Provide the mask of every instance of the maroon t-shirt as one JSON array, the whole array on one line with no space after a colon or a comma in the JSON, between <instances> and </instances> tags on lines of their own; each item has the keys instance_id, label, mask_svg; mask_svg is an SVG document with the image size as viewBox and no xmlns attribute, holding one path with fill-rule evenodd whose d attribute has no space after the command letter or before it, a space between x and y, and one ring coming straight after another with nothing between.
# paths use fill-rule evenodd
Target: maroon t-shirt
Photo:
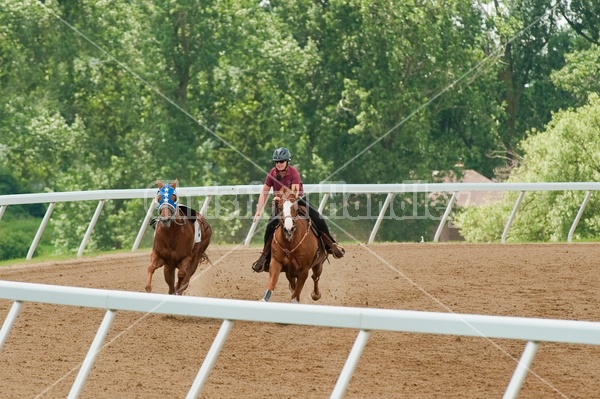
<instances>
[{"instance_id":1,"label":"maroon t-shirt","mask_svg":"<svg viewBox=\"0 0 600 399\"><path fill-rule=\"evenodd\" d=\"M282 189L282 185L290 189L294 183L299 185L298 197L301 197L303 194L303 184L300 175L298 171L295 167L288 165L286 173L281 179L281 181L278 181L277 176L278 173L276 167L272 168L267 175L265 182L266 185L273 188L274 193L276 193Z\"/></svg>"}]
</instances>

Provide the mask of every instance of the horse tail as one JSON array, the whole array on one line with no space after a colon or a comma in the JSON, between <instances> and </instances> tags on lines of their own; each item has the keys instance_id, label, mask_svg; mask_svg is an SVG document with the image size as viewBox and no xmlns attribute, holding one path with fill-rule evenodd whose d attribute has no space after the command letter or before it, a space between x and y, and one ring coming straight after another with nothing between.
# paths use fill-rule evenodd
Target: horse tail
<instances>
[{"instance_id":1,"label":"horse tail","mask_svg":"<svg viewBox=\"0 0 600 399\"><path fill-rule=\"evenodd\" d=\"M201 241L200 243L203 247L202 253L200 256L200 262L207 262L213 265L205 251L209 246L212 235L212 228L203 215L197 212L197 220L200 225L201 235Z\"/></svg>"},{"instance_id":2,"label":"horse tail","mask_svg":"<svg viewBox=\"0 0 600 399\"><path fill-rule=\"evenodd\" d=\"M204 253L201 255L201 259L200 263L207 262L212 266L214 266L206 253Z\"/></svg>"},{"instance_id":3,"label":"horse tail","mask_svg":"<svg viewBox=\"0 0 600 399\"><path fill-rule=\"evenodd\" d=\"M204 216L199 213L198 214L198 221L199 221L202 233L202 237L207 237L207 241L208 239L209 243L212 236L212 228L208 222L206 220Z\"/></svg>"}]
</instances>

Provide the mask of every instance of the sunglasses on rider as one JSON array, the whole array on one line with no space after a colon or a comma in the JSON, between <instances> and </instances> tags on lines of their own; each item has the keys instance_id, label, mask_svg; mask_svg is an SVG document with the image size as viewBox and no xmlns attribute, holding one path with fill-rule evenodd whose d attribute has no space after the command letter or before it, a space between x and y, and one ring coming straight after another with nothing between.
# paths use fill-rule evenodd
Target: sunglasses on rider
<instances>
[{"instance_id":1,"label":"sunglasses on rider","mask_svg":"<svg viewBox=\"0 0 600 399\"><path fill-rule=\"evenodd\" d=\"M288 161L285 160L278 160L274 161L274 163L283 163Z\"/></svg>"}]
</instances>

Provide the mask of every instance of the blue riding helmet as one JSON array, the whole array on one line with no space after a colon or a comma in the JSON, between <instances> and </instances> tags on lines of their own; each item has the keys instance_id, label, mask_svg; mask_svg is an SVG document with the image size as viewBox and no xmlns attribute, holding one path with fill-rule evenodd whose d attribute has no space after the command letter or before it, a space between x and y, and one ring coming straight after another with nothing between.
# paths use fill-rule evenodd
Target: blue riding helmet
<instances>
[{"instance_id":1,"label":"blue riding helmet","mask_svg":"<svg viewBox=\"0 0 600 399\"><path fill-rule=\"evenodd\" d=\"M290 162L291 160L291 155L290 151L286 148L282 147L275 150L272 158L274 162L277 161L286 161Z\"/></svg>"},{"instance_id":2,"label":"blue riding helmet","mask_svg":"<svg viewBox=\"0 0 600 399\"><path fill-rule=\"evenodd\" d=\"M158 201L157 208L158 210L164 206L170 206L174 211L177 207L178 201L172 201L171 196L176 194L176 190L169 185L165 185L156 193L162 198Z\"/></svg>"}]
</instances>

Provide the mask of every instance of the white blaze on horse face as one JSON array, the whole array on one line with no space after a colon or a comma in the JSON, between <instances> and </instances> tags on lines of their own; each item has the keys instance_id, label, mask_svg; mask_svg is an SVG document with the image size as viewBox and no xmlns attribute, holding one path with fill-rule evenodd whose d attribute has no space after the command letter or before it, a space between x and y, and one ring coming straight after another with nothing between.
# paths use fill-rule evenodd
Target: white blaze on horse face
<instances>
[{"instance_id":1,"label":"white blaze on horse face","mask_svg":"<svg viewBox=\"0 0 600 399\"><path fill-rule=\"evenodd\" d=\"M292 202L288 200L286 200L283 205L284 227L287 231L290 231L293 227L293 221L291 213Z\"/></svg>"}]
</instances>

